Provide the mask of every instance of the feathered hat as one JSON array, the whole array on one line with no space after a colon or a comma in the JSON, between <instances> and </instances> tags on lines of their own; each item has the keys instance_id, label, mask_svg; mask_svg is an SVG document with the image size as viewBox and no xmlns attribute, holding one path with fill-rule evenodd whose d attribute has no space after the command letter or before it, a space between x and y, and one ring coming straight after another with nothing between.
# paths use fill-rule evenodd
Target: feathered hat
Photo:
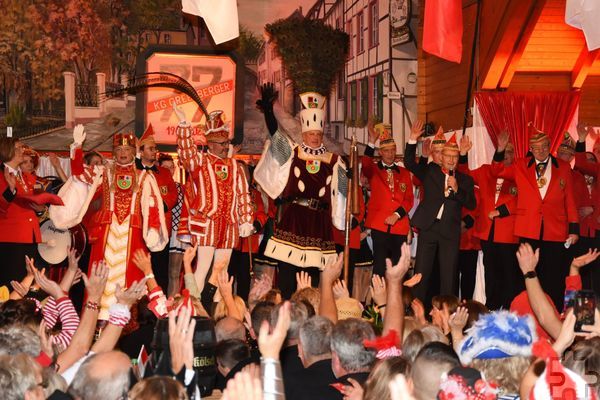
<instances>
[{"instance_id":1,"label":"feathered hat","mask_svg":"<svg viewBox=\"0 0 600 400\"><path fill-rule=\"evenodd\" d=\"M467 332L467 335L460 347L459 357L463 365L469 365L473 359L497 359L518 356L531 357L533 343L537 341L535 325L532 318L528 316L520 317L513 313L504 310L482 315Z\"/></svg>"},{"instance_id":2,"label":"feathered hat","mask_svg":"<svg viewBox=\"0 0 600 400\"><path fill-rule=\"evenodd\" d=\"M389 333L385 336L378 337L372 340L367 339L363 340L363 344L365 348L375 349L377 351L376 358L379 359L385 359L393 357L397 357L402 355L402 351L397 347L398 341L398 335L396 331L392 329Z\"/></svg>"}]
</instances>

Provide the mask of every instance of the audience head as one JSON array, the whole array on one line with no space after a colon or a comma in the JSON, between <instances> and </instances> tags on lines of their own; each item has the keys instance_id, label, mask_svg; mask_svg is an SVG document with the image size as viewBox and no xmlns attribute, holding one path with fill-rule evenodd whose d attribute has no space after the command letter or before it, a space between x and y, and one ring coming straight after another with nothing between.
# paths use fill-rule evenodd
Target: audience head
<instances>
[{"instance_id":1,"label":"audience head","mask_svg":"<svg viewBox=\"0 0 600 400\"><path fill-rule=\"evenodd\" d=\"M169 170L172 176L175 172L175 164L172 156L166 153L160 153L158 157L158 165Z\"/></svg>"},{"instance_id":2,"label":"audience head","mask_svg":"<svg viewBox=\"0 0 600 400\"><path fill-rule=\"evenodd\" d=\"M332 368L335 376L339 378L350 373L367 372L370 370L376 359L376 350L364 348L363 340L372 340L376 337L372 327L367 321L359 319L349 318L338 322L333 329L331 338Z\"/></svg>"},{"instance_id":3,"label":"audience head","mask_svg":"<svg viewBox=\"0 0 600 400\"><path fill-rule=\"evenodd\" d=\"M433 342L425 344L415 358L411 368L411 379L413 383L414 395L417 400L432 400L436 399L442 376L453 368L460 366L460 360L452 348L445 344L438 342Z\"/></svg>"},{"instance_id":4,"label":"audience head","mask_svg":"<svg viewBox=\"0 0 600 400\"><path fill-rule=\"evenodd\" d=\"M216 347L215 356L218 370L223 376L227 376L232 369L239 363L250 358L250 350L248 346L244 341L236 339L229 339L219 342Z\"/></svg>"},{"instance_id":5,"label":"audience head","mask_svg":"<svg viewBox=\"0 0 600 400\"><path fill-rule=\"evenodd\" d=\"M251 325L253 337L256 338L261 326L264 321L270 322L271 314L274 307L274 303L266 302L267 301L262 301L257 303L254 307L251 312Z\"/></svg>"},{"instance_id":6,"label":"audience head","mask_svg":"<svg viewBox=\"0 0 600 400\"><path fill-rule=\"evenodd\" d=\"M217 304L215 308L214 315L213 317L216 322L223 318L227 317L227 307L222 299ZM234 298L235 304L239 314L243 316L247 310L244 300L239 296L235 295Z\"/></svg>"},{"instance_id":7,"label":"audience head","mask_svg":"<svg viewBox=\"0 0 600 400\"><path fill-rule=\"evenodd\" d=\"M293 294L290 300L294 302L304 301L308 302L312 306L315 311L319 310L320 302L320 291L316 288L310 287L306 287L301 289Z\"/></svg>"},{"instance_id":8,"label":"audience head","mask_svg":"<svg viewBox=\"0 0 600 400\"><path fill-rule=\"evenodd\" d=\"M42 368L31 357L26 354L5 355L0 355L0 392L4 400L42 400L46 398L42 373Z\"/></svg>"},{"instance_id":9,"label":"audience head","mask_svg":"<svg viewBox=\"0 0 600 400\"><path fill-rule=\"evenodd\" d=\"M25 299L19 300L8 300L0 305L0 328L9 325L18 324L27 326L33 329L37 329L42 320L42 314L37 308L36 304L33 300Z\"/></svg>"},{"instance_id":10,"label":"audience head","mask_svg":"<svg viewBox=\"0 0 600 400\"><path fill-rule=\"evenodd\" d=\"M365 384L363 400L376 400L391 399L389 384L399 373L409 377L411 368L409 361L402 357L392 357L381 361L376 364L370 374Z\"/></svg>"},{"instance_id":11,"label":"audience head","mask_svg":"<svg viewBox=\"0 0 600 400\"><path fill-rule=\"evenodd\" d=\"M311 316L309 309L304 302L290 302L291 308L290 316L291 320L286 339L286 345L289 346L297 344L300 328L305 321ZM272 311L270 324L273 328L277 323L279 313L279 309L283 306L283 302L275 306Z\"/></svg>"},{"instance_id":12,"label":"audience head","mask_svg":"<svg viewBox=\"0 0 600 400\"><path fill-rule=\"evenodd\" d=\"M433 324L443 329L443 324L442 313L446 308L449 315L453 314L457 309L460 302L457 296L450 295L440 295L432 297L432 308L430 314Z\"/></svg>"},{"instance_id":13,"label":"audience head","mask_svg":"<svg viewBox=\"0 0 600 400\"><path fill-rule=\"evenodd\" d=\"M350 318L354 318L361 319L363 312L363 307L361 303L357 300L348 296L347 298L340 298L335 301L336 305L337 313L338 320L341 320Z\"/></svg>"},{"instance_id":14,"label":"audience head","mask_svg":"<svg viewBox=\"0 0 600 400\"><path fill-rule=\"evenodd\" d=\"M576 342L565 355L563 363L565 367L576 373L584 378L593 390L595 390L597 397L600 397L600 380L597 375L600 370L600 337L594 337L589 339Z\"/></svg>"},{"instance_id":15,"label":"audience head","mask_svg":"<svg viewBox=\"0 0 600 400\"><path fill-rule=\"evenodd\" d=\"M459 366L452 369L446 374L442 375L438 397L440 399L453 399L457 393L463 394L464 398L472 399L491 400L497 398L498 389L493 383L489 383L482 374L478 370L468 367Z\"/></svg>"},{"instance_id":16,"label":"audience head","mask_svg":"<svg viewBox=\"0 0 600 400\"><path fill-rule=\"evenodd\" d=\"M460 305L466 308L468 313L468 317L467 322L464 329L465 330L469 329L473 324L476 321L482 316L480 315L488 314L490 311L485 305L475 300L467 300Z\"/></svg>"},{"instance_id":17,"label":"audience head","mask_svg":"<svg viewBox=\"0 0 600 400\"><path fill-rule=\"evenodd\" d=\"M550 154L550 140L548 136L543 132L535 130L537 131L530 137L529 142L529 149L537 161L545 161Z\"/></svg>"},{"instance_id":18,"label":"audience head","mask_svg":"<svg viewBox=\"0 0 600 400\"><path fill-rule=\"evenodd\" d=\"M472 326L460 347L460 356L463 364L478 369L491 381L496 382L504 393L518 393L520 381L529 366L533 343L537 340L537 336L533 319L529 317L521 317L507 311L497 311L481 316Z\"/></svg>"},{"instance_id":19,"label":"audience head","mask_svg":"<svg viewBox=\"0 0 600 400\"><path fill-rule=\"evenodd\" d=\"M282 297L281 292L278 288L273 288L268 291L264 296L263 301L270 302L276 305L280 304L282 301Z\"/></svg>"},{"instance_id":20,"label":"audience head","mask_svg":"<svg viewBox=\"0 0 600 400\"><path fill-rule=\"evenodd\" d=\"M65 379L57 372L53 368L47 367L42 370L42 380L44 383L44 388L45 398L47 398L51 395L56 391L59 391L63 393L67 393L68 385Z\"/></svg>"},{"instance_id":21,"label":"audience head","mask_svg":"<svg viewBox=\"0 0 600 400\"><path fill-rule=\"evenodd\" d=\"M23 162L24 158L24 144L14 137L0 137L0 161L3 163L10 163L13 168L17 167Z\"/></svg>"},{"instance_id":22,"label":"audience head","mask_svg":"<svg viewBox=\"0 0 600 400\"><path fill-rule=\"evenodd\" d=\"M180 382L167 376L155 376L153 377L147 378L135 384L129 392L128 399L131 400L187 400L188 396L186 390Z\"/></svg>"},{"instance_id":23,"label":"audience head","mask_svg":"<svg viewBox=\"0 0 600 400\"><path fill-rule=\"evenodd\" d=\"M331 335L333 328L333 323L327 318L320 316L312 316L305 321L300 328L298 348L299 352L299 356L305 368L319 360L326 359L331 357Z\"/></svg>"},{"instance_id":24,"label":"audience head","mask_svg":"<svg viewBox=\"0 0 600 400\"><path fill-rule=\"evenodd\" d=\"M87 400L120 400L127 397L127 393L130 386L130 376L131 362L127 355L121 352L115 351L111 351L92 355L84 361L75 376L69 387L69 393L74 399Z\"/></svg>"},{"instance_id":25,"label":"audience head","mask_svg":"<svg viewBox=\"0 0 600 400\"><path fill-rule=\"evenodd\" d=\"M13 324L0 329L0 354L5 355L15 355L20 353L24 353L32 357L38 357L41 351L41 343L38 334L30 328L26 326L17 324Z\"/></svg>"},{"instance_id":26,"label":"audience head","mask_svg":"<svg viewBox=\"0 0 600 400\"><path fill-rule=\"evenodd\" d=\"M104 159L101 154L95 151L90 151L84 155L84 161L85 165L92 166L99 166L103 165L104 161Z\"/></svg>"},{"instance_id":27,"label":"audience head","mask_svg":"<svg viewBox=\"0 0 600 400\"><path fill-rule=\"evenodd\" d=\"M218 321L215 326L215 334L217 343L226 340L235 339L243 341L247 340L246 339L246 330L243 323L237 319L232 317L225 317Z\"/></svg>"}]
</instances>

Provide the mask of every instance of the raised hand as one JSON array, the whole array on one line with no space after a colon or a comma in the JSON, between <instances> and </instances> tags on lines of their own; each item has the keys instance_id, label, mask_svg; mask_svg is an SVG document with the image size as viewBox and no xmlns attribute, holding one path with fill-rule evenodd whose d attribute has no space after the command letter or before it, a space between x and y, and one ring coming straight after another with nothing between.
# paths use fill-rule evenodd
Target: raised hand
<instances>
[{"instance_id":1,"label":"raised hand","mask_svg":"<svg viewBox=\"0 0 600 400\"><path fill-rule=\"evenodd\" d=\"M368 130L369 142L375 144L379 137L378 133L375 129L375 123L374 119L370 118L367 126Z\"/></svg>"},{"instance_id":2,"label":"raised hand","mask_svg":"<svg viewBox=\"0 0 600 400\"><path fill-rule=\"evenodd\" d=\"M423 121L417 120L413 125L411 128L410 139L413 140L417 140L421 137L424 132L424 125Z\"/></svg>"},{"instance_id":3,"label":"raised hand","mask_svg":"<svg viewBox=\"0 0 600 400\"><path fill-rule=\"evenodd\" d=\"M345 298L349 298L350 296L348 289L344 281L342 280L338 280L333 284L333 289L334 297L336 300Z\"/></svg>"},{"instance_id":4,"label":"raised hand","mask_svg":"<svg viewBox=\"0 0 600 400\"><path fill-rule=\"evenodd\" d=\"M312 285L312 279L310 275L306 272L305 271L301 271L297 273L296 272L296 277L297 287L296 291L300 291L302 289L313 286Z\"/></svg>"},{"instance_id":5,"label":"raised hand","mask_svg":"<svg viewBox=\"0 0 600 400\"><path fill-rule=\"evenodd\" d=\"M377 274L373 274L370 289L371 296L376 305L382 305L386 303L387 294L386 287L385 279Z\"/></svg>"},{"instance_id":6,"label":"raised hand","mask_svg":"<svg viewBox=\"0 0 600 400\"><path fill-rule=\"evenodd\" d=\"M258 343L259 350L263 358L279 360L279 354L282 346L286 338L291 321L291 304L286 301L279 309L277 323L270 334L269 331L269 323L264 320L259 330Z\"/></svg>"},{"instance_id":7,"label":"raised hand","mask_svg":"<svg viewBox=\"0 0 600 400\"><path fill-rule=\"evenodd\" d=\"M89 277L84 274L82 276L83 281L87 291L88 301L94 302L98 303L100 300L105 288L108 278L109 270L105 265L103 261L92 263L91 270Z\"/></svg>"},{"instance_id":8,"label":"raised hand","mask_svg":"<svg viewBox=\"0 0 600 400\"><path fill-rule=\"evenodd\" d=\"M186 248L186 249L183 256L183 261L184 269L185 273L191 273L192 271L192 263L195 257L196 257L198 244L196 242L193 246Z\"/></svg>"},{"instance_id":9,"label":"raised hand","mask_svg":"<svg viewBox=\"0 0 600 400\"><path fill-rule=\"evenodd\" d=\"M82 145L86 138L86 134L84 126L81 124L79 124L74 127L73 131L73 135L74 143L77 145Z\"/></svg>"},{"instance_id":10,"label":"raised hand","mask_svg":"<svg viewBox=\"0 0 600 400\"><path fill-rule=\"evenodd\" d=\"M584 266L589 264L594 261L600 256L600 252L596 249L589 249L588 252L578 257L574 258L572 262L571 263L571 267L579 269L580 268Z\"/></svg>"},{"instance_id":11,"label":"raised hand","mask_svg":"<svg viewBox=\"0 0 600 400\"><path fill-rule=\"evenodd\" d=\"M341 273L343 265L343 252L340 252L336 260L330 260L328 264L324 268L321 272L321 279L324 284L332 285L339 277Z\"/></svg>"},{"instance_id":12,"label":"raised hand","mask_svg":"<svg viewBox=\"0 0 600 400\"><path fill-rule=\"evenodd\" d=\"M60 287L58 283L50 279L45 276L45 269L40 270L34 269L34 277L35 281L44 292L56 299L63 297L65 295L63 291Z\"/></svg>"},{"instance_id":13,"label":"raised hand","mask_svg":"<svg viewBox=\"0 0 600 400\"><path fill-rule=\"evenodd\" d=\"M422 279L422 275L421 273L417 273L412 276L412 277L408 279L403 283L405 287L413 287L418 284L421 280Z\"/></svg>"},{"instance_id":14,"label":"raised hand","mask_svg":"<svg viewBox=\"0 0 600 400\"><path fill-rule=\"evenodd\" d=\"M423 157L428 158L431 152L431 139L428 138L428 139L423 140L422 144L421 153Z\"/></svg>"},{"instance_id":15,"label":"raised hand","mask_svg":"<svg viewBox=\"0 0 600 400\"><path fill-rule=\"evenodd\" d=\"M193 370L193 359L194 355L193 348L193 339L195 330L196 320L191 317L191 309L183 305L178 316L177 316L174 310L169 312L169 325L168 329L169 335L169 343L171 354L171 363L172 371L176 373L180 372L184 365L189 370Z\"/></svg>"},{"instance_id":16,"label":"raised hand","mask_svg":"<svg viewBox=\"0 0 600 400\"><path fill-rule=\"evenodd\" d=\"M264 84L259 88L260 94L260 98L256 102L257 107L264 112L268 110L272 110L273 104L278 97L278 93L275 89L274 84L269 82Z\"/></svg>"},{"instance_id":17,"label":"raised hand","mask_svg":"<svg viewBox=\"0 0 600 400\"><path fill-rule=\"evenodd\" d=\"M467 155L469 151L470 151L473 145L469 137L466 134L461 137L459 145L460 153L462 155Z\"/></svg>"},{"instance_id":18,"label":"raised hand","mask_svg":"<svg viewBox=\"0 0 600 400\"><path fill-rule=\"evenodd\" d=\"M229 277L227 270L223 269L218 275L218 287L219 291L224 299L227 298L233 297L233 289L234 277Z\"/></svg>"},{"instance_id":19,"label":"raised hand","mask_svg":"<svg viewBox=\"0 0 600 400\"><path fill-rule=\"evenodd\" d=\"M510 137L508 131L509 130L504 129L498 134L497 139L498 144L497 151L501 152L505 150L509 142Z\"/></svg>"},{"instance_id":20,"label":"raised hand","mask_svg":"<svg viewBox=\"0 0 600 400\"><path fill-rule=\"evenodd\" d=\"M463 333L463 332L468 320L468 312L467 307L459 306L456 311L456 312L449 316L448 322L450 329L453 334L458 332Z\"/></svg>"},{"instance_id":21,"label":"raised hand","mask_svg":"<svg viewBox=\"0 0 600 400\"><path fill-rule=\"evenodd\" d=\"M411 303L411 308L415 317L415 319L419 324L420 326L424 326L428 323L425 317L425 309L423 303L418 299L414 299Z\"/></svg>"},{"instance_id":22,"label":"raised hand","mask_svg":"<svg viewBox=\"0 0 600 400\"><path fill-rule=\"evenodd\" d=\"M227 385L223 393L222 400L238 400L242 399L247 400L263 400L263 393L262 384L260 378L252 376L252 372L243 370L235 374L233 378L227 381Z\"/></svg>"},{"instance_id":23,"label":"raised hand","mask_svg":"<svg viewBox=\"0 0 600 400\"><path fill-rule=\"evenodd\" d=\"M25 298L28 293L31 285L27 285L22 283L22 282L12 280L10 283L12 287L19 297L20 298Z\"/></svg>"},{"instance_id":24,"label":"raised hand","mask_svg":"<svg viewBox=\"0 0 600 400\"><path fill-rule=\"evenodd\" d=\"M589 132L590 134L590 129L586 126L583 124L581 123L577 125L578 141L583 143L585 142L588 135Z\"/></svg>"},{"instance_id":25,"label":"raised hand","mask_svg":"<svg viewBox=\"0 0 600 400\"><path fill-rule=\"evenodd\" d=\"M151 259L150 254L142 249L137 249L133 255L133 261L137 268L146 276L153 273Z\"/></svg>"},{"instance_id":26,"label":"raised hand","mask_svg":"<svg viewBox=\"0 0 600 400\"><path fill-rule=\"evenodd\" d=\"M5 168L4 171L4 176L8 186L11 192L15 192L16 186L16 177L9 172L8 168Z\"/></svg>"},{"instance_id":27,"label":"raised hand","mask_svg":"<svg viewBox=\"0 0 600 400\"><path fill-rule=\"evenodd\" d=\"M517 257L520 268L523 274L530 272L535 270L539 260L539 248L534 252L530 244L528 243L522 243L519 248L517 252Z\"/></svg>"},{"instance_id":28,"label":"raised hand","mask_svg":"<svg viewBox=\"0 0 600 400\"><path fill-rule=\"evenodd\" d=\"M385 275L388 282L395 282L400 283L405 275L408 271L410 267L411 258L410 247L406 242L401 245L401 256L397 264L393 266L390 259L386 259L386 271Z\"/></svg>"},{"instance_id":29,"label":"raised hand","mask_svg":"<svg viewBox=\"0 0 600 400\"><path fill-rule=\"evenodd\" d=\"M115 296L119 304L122 304L130 308L142 297L146 294L146 278L143 278L139 281L134 281L128 289L124 290L117 283L115 290Z\"/></svg>"}]
</instances>

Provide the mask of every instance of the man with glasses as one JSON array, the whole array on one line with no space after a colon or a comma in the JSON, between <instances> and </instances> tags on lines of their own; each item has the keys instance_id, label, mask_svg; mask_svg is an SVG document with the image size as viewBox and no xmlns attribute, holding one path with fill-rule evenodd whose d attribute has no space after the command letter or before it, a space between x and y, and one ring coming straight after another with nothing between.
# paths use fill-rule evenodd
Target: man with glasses
<instances>
[{"instance_id":1,"label":"man with glasses","mask_svg":"<svg viewBox=\"0 0 600 400\"><path fill-rule=\"evenodd\" d=\"M463 207L472 210L476 207L473 178L456 170L459 158L459 148L454 134L445 144L441 156L441 166L436 163L422 164L416 162L416 152L417 142L423 132L423 122L417 121L411 130L410 138L406 146L404 160L406 168L411 172L423 183L424 193L424 198L416 210L411 220L414 226L419 229L416 259L415 272L423 274L421 281L414 289L414 294L426 304L430 304L425 297L432 293L428 291L436 256L439 261L440 295L456 295L458 290L458 260L461 231L461 212Z\"/></svg>"},{"instance_id":2,"label":"man with glasses","mask_svg":"<svg viewBox=\"0 0 600 400\"><path fill-rule=\"evenodd\" d=\"M214 268L222 269L228 266L233 248L237 247L240 237L247 237L253 233L253 209L245 169L234 159L230 155L231 138L228 125L223 121L223 111L214 111L206 116L206 125L204 133L208 147L208 152L199 152L193 139L191 126L181 108L176 106L175 110L180 122L177 131L178 155L190 177L192 197L187 199L189 215L186 219L183 215L180 224L180 232L189 234L196 238L198 246L197 263L195 274L198 288L202 290L209 269L214 260ZM188 228L182 230L182 226Z\"/></svg>"},{"instance_id":3,"label":"man with glasses","mask_svg":"<svg viewBox=\"0 0 600 400\"><path fill-rule=\"evenodd\" d=\"M516 206L515 235L519 237L521 242L529 242L539 255L539 263L535 272L529 272L524 279L538 276L544 289L552 299L558 309L562 309L565 278L569 270L569 264L567 248L577 242L579 233L578 213L573 193L572 173L570 165L566 161L553 157L550 153L551 148L550 139L545 133L537 130L529 138L529 149L531 156L515 160L511 166L502 165L500 176L515 182L519 193ZM498 163L502 162L509 138L507 133L498 136L498 147L493 160Z\"/></svg>"}]
</instances>

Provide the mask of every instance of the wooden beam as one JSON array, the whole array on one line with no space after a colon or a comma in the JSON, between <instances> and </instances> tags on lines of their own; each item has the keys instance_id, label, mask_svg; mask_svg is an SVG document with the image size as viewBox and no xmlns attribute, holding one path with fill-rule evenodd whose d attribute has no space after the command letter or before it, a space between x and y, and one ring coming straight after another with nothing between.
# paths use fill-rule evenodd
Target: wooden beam
<instances>
[{"instance_id":1,"label":"wooden beam","mask_svg":"<svg viewBox=\"0 0 600 400\"><path fill-rule=\"evenodd\" d=\"M584 43L583 47L576 62L572 72L571 79L571 87L577 89L581 88L590 70L600 51L596 50L589 52L585 43Z\"/></svg>"},{"instance_id":2,"label":"wooden beam","mask_svg":"<svg viewBox=\"0 0 600 400\"><path fill-rule=\"evenodd\" d=\"M526 48L532 33L546 4L546 0L538 0L533 6L529 15L524 24L524 28L518 40L516 48L511 55L502 76L499 86L502 88L508 88L516 71L517 67Z\"/></svg>"},{"instance_id":3,"label":"wooden beam","mask_svg":"<svg viewBox=\"0 0 600 400\"><path fill-rule=\"evenodd\" d=\"M535 0L508 0L507 5L504 10L503 14L497 27L486 58L484 59L481 70L482 89L496 89L504 71L509 61L519 37L520 36L530 11L537 1Z\"/></svg>"}]
</instances>

